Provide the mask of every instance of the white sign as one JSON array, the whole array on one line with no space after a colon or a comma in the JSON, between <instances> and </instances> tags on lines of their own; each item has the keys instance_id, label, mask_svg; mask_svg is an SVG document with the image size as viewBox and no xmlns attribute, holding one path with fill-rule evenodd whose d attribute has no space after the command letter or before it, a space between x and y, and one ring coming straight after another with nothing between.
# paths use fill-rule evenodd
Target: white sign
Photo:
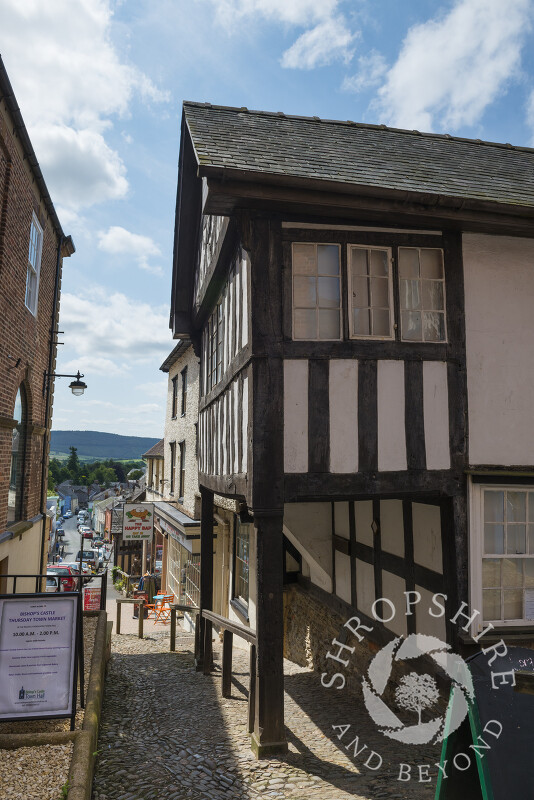
<instances>
[{"instance_id":1,"label":"white sign","mask_svg":"<svg viewBox=\"0 0 534 800\"><path fill-rule=\"evenodd\" d=\"M123 531L123 540L128 541L134 541L151 540L153 535L154 519L153 503L139 503L137 504L124 504Z\"/></svg>"},{"instance_id":2,"label":"white sign","mask_svg":"<svg viewBox=\"0 0 534 800\"><path fill-rule=\"evenodd\" d=\"M77 596L62 597L58 594L57 598L17 597L0 600L0 719L20 717L59 716L70 716L72 712L76 644Z\"/></svg>"}]
</instances>

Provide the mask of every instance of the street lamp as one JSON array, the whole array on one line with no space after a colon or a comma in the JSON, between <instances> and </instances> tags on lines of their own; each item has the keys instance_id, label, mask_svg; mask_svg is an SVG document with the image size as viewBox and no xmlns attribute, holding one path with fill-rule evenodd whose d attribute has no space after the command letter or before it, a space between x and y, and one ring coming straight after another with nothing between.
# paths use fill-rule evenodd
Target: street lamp
<instances>
[{"instance_id":1,"label":"street lamp","mask_svg":"<svg viewBox=\"0 0 534 800\"><path fill-rule=\"evenodd\" d=\"M80 379L85 376L78 371L76 375L70 374L49 373L45 372L43 387L43 395L44 395L46 386L51 378L62 377L67 377L76 378L68 385L74 396L79 396L83 395L85 390L87 387L86 383Z\"/></svg>"}]
</instances>

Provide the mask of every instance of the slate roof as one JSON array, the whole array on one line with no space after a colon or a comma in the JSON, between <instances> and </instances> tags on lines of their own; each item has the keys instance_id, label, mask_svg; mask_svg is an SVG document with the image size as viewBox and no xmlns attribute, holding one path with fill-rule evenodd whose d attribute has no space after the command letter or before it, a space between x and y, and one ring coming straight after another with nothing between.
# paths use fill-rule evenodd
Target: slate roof
<instances>
[{"instance_id":1,"label":"slate roof","mask_svg":"<svg viewBox=\"0 0 534 800\"><path fill-rule=\"evenodd\" d=\"M164 439L162 439L151 447L146 453L142 455L142 458L164 458Z\"/></svg>"},{"instance_id":2,"label":"slate roof","mask_svg":"<svg viewBox=\"0 0 534 800\"><path fill-rule=\"evenodd\" d=\"M334 182L380 190L396 190L534 208L534 150L529 148L391 128L347 121L336 121L196 103L184 102L184 113L198 162L200 175L220 174L221 170L254 173L259 177L280 176Z\"/></svg>"}]
</instances>

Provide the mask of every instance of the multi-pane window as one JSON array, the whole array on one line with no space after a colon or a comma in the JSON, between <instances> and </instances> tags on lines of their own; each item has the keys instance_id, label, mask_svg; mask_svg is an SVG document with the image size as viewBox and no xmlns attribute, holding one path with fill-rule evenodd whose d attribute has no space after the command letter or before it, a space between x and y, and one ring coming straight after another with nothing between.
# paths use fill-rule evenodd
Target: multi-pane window
<instances>
[{"instance_id":1,"label":"multi-pane window","mask_svg":"<svg viewBox=\"0 0 534 800\"><path fill-rule=\"evenodd\" d=\"M241 523L236 517L235 543L234 552L234 587L233 596L248 606L249 594L249 544L251 523Z\"/></svg>"},{"instance_id":2,"label":"multi-pane window","mask_svg":"<svg viewBox=\"0 0 534 800\"><path fill-rule=\"evenodd\" d=\"M171 441L170 446L170 493L174 495L175 481L175 473L176 451L176 443Z\"/></svg>"},{"instance_id":3,"label":"multi-pane window","mask_svg":"<svg viewBox=\"0 0 534 800\"><path fill-rule=\"evenodd\" d=\"M401 339L409 341L441 342L446 340L445 317L445 294L443 254L441 249L431 248L399 247L400 306L401 312Z\"/></svg>"},{"instance_id":4,"label":"multi-pane window","mask_svg":"<svg viewBox=\"0 0 534 800\"><path fill-rule=\"evenodd\" d=\"M330 244L301 244L293 243L293 338L309 340L339 340L341 336L341 291L340 246Z\"/></svg>"},{"instance_id":5,"label":"multi-pane window","mask_svg":"<svg viewBox=\"0 0 534 800\"><path fill-rule=\"evenodd\" d=\"M483 488L483 538L482 583L483 616L485 621L496 623L530 620L534 621L534 490L515 488Z\"/></svg>"},{"instance_id":6,"label":"multi-pane window","mask_svg":"<svg viewBox=\"0 0 534 800\"><path fill-rule=\"evenodd\" d=\"M184 416L186 412L187 400L187 366L181 372L181 416Z\"/></svg>"},{"instance_id":7,"label":"multi-pane window","mask_svg":"<svg viewBox=\"0 0 534 800\"><path fill-rule=\"evenodd\" d=\"M27 274L26 294L25 303L27 307L34 316L37 316L39 281L42 247L43 231L37 220L35 214L33 214L30 233Z\"/></svg>"},{"instance_id":8,"label":"multi-pane window","mask_svg":"<svg viewBox=\"0 0 534 800\"><path fill-rule=\"evenodd\" d=\"M210 317L208 328L208 340L207 389L208 391L216 385L222 378L223 346L223 308L220 302Z\"/></svg>"},{"instance_id":9,"label":"multi-pane window","mask_svg":"<svg viewBox=\"0 0 534 800\"><path fill-rule=\"evenodd\" d=\"M443 252L440 248L370 245L349 243L346 250L347 260L346 265L340 261L340 246L332 244L292 243L292 294L293 340L338 340L343 338L343 309L345 305L341 292L344 281L342 277L346 270L348 320L345 324L351 339L387 339L411 342L446 342L445 281Z\"/></svg>"},{"instance_id":10,"label":"multi-pane window","mask_svg":"<svg viewBox=\"0 0 534 800\"><path fill-rule=\"evenodd\" d=\"M393 338L392 315L391 250L384 248L371 248L360 246L351 246L349 255L350 331L351 336L358 337Z\"/></svg>"},{"instance_id":11,"label":"multi-pane window","mask_svg":"<svg viewBox=\"0 0 534 800\"><path fill-rule=\"evenodd\" d=\"M179 498L183 500L185 487L185 441L179 442Z\"/></svg>"},{"instance_id":12,"label":"multi-pane window","mask_svg":"<svg viewBox=\"0 0 534 800\"><path fill-rule=\"evenodd\" d=\"M172 380L172 413L171 415L174 420L177 416L177 375Z\"/></svg>"}]
</instances>

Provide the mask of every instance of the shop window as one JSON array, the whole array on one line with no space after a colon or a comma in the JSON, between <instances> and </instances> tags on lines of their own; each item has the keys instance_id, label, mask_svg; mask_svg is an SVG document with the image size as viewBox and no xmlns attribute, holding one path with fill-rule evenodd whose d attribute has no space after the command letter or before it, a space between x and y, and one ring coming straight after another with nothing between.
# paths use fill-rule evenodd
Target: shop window
<instances>
[{"instance_id":1,"label":"shop window","mask_svg":"<svg viewBox=\"0 0 534 800\"><path fill-rule=\"evenodd\" d=\"M249 556L251 523L241 523L238 517L236 517L235 525L234 544L233 583L233 599L246 610L248 608L249 596Z\"/></svg>"}]
</instances>

